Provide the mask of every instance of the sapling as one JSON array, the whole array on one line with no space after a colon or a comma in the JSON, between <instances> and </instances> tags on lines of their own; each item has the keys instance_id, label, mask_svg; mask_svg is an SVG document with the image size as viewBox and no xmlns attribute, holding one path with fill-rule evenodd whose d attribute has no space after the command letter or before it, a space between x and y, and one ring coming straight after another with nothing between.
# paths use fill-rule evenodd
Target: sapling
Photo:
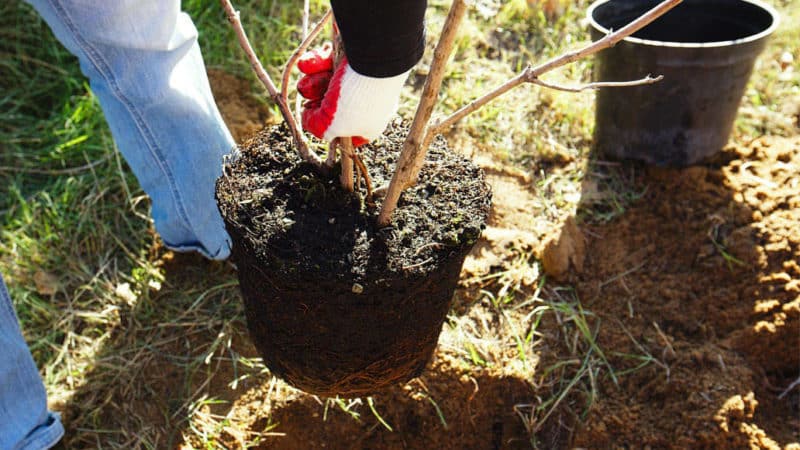
<instances>
[{"instance_id":1,"label":"sapling","mask_svg":"<svg viewBox=\"0 0 800 450\"><path fill-rule=\"evenodd\" d=\"M561 55L536 66L529 65L518 75L459 109L449 116L431 121L448 60L453 48L457 32L467 8L467 0L454 0L451 7L435 50L433 59L414 118L400 154L389 186L380 188L376 191L385 196L377 220L378 227L388 226L402 192L415 184L418 175L423 165L427 150L435 136L445 132L460 120L508 91L525 83L530 83L549 88L571 92L593 89L634 86L659 82L662 78L649 75L639 80L615 82L596 82L573 87L561 86L541 80L541 75L612 46L649 24L679 4L683 0L665 0L649 11L619 30L611 32L603 38L584 47ZM291 71L299 58L321 31L333 15L329 9L290 58L284 68L280 92L276 87L256 56L241 24L238 11L234 9L229 0L220 0L255 73L277 105L291 133L295 147L302 159L312 165L321 173L327 173L336 163L337 148L341 162L341 181L343 188L349 191L354 191L353 174L365 182L367 190L367 203L371 205L372 189L368 169L354 148L350 137L340 137L330 142L327 157L324 161L312 150L303 133L300 122L289 110L288 89ZM304 9L304 28L307 21L307 5ZM334 24L334 43L337 38Z\"/></svg>"},{"instance_id":2,"label":"sapling","mask_svg":"<svg viewBox=\"0 0 800 450\"><path fill-rule=\"evenodd\" d=\"M374 147L390 150L402 148L398 159L389 150L369 153L377 179L392 179L387 187L374 190L385 195L380 210L371 209L365 213L360 202L350 194L364 181L368 208L373 208L370 170L353 145L354 137L340 136L330 141L325 159L312 149L289 106L289 78L294 64L332 16L329 11L311 31L284 68L281 89L274 85L256 58L229 0L221 0L240 42L258 76L277 105L290 132L278 128L266 129L242 145L241 158L227 166L217 185L218 204L233 243L232 257L236 260L249 331L268 368L294 386L319 395L363 396L419 375L432 356L466 256L475 245L488 218L491 205L491 191L481 170L464 158L447 151L444 140L433 141L434 136L506 91L527 82L570 91L656 82L654 77L623 83L599 83L567 88L542 81L539 77L546 72L614 44L658 17L682 0L667 0L632 24L588 46L527 70L447 117L432 119L447 61L454 46L457 29L469 6L465 0L454 0L437 46L417 111L407 133L396 128ZM437 161L437 170L420 172L430 145L430 159ZM338 161L341 167L339 185L327 175ZM401 194L419 180L417 187L406 191L406 203L393 216ZM343 53L334 24L333 55Z\"/></svg>"}]
</instances>

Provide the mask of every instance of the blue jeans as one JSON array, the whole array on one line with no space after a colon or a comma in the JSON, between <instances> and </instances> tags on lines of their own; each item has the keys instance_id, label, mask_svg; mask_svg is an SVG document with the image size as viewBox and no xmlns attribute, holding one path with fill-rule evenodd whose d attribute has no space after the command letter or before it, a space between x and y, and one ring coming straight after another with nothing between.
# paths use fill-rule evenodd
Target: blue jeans
<instances>
[{"instance_id":1,"label":"blue jeans","mask_svg":"<svg viewBox=\"0 0 800 450\"><path fill-rule=\"evenodd\" d=\"M0 450L48 449L63 436L64 430L57 414L48 412L45 389L31 355L19 329L11 301L0 275L0 350L0 401Z\"/></svg>"},{"instance_id":2,"label":"blue jeans","mask_svg":"<svg viewBox=\"0 0 800 450\"><path fill-rule=\"evenodd\" d=\"M80 65L101 105L117 146L151 200L154 224L166 246L178 251L197 251L210 259L226 259L230 251L230 242L214 200L214 182L221 173L222 158L235 144L213 100L197 40L197 32L190 18L180 11L180 0L26 0L38 11L64 46L79 59ZM19 329L7 291L0 276L0 435L0 450L43 449L51 446L64 434L58 416L47 411L45 390Z\"/></svg>"}]
</instances>

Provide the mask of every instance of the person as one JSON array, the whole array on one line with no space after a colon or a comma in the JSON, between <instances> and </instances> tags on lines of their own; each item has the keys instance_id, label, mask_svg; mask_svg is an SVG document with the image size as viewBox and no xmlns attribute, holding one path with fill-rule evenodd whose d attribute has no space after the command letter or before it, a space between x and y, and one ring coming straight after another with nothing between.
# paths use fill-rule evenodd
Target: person
<instances>
[{"instance_id":1,"label":"person","mask_svg":"<svg viewBox=\"0 0 800 450\"><path fill-rule=\"evenodd\" d=\"M26 0L45 20L58 40L79 60L80 66L101 106L119 150L151 200L151 213L156 229L167 247L180 252L196 251L210 259L223 260L230 255L230 242L214 200L214 182L221 173L222 158L236 146L213 100L197 39L197 31L189 16L181 11L179 0ZM335 68L320 51L305 59L304 68L316 88L301 90L308 97L303 114L304 127L327 141L339 136L360 136L361 143L378 137L396 111L400 90L410 70L419 60L425 47L424 16L427 0L405 0L378 2L371 0L332 0L332 5L347 55ZM65 433L58 414L48 411L45 389L20 329L7 288L0 275L0 395L0 450L46 449L55 445Z\"/></svg>"}]
</instances>

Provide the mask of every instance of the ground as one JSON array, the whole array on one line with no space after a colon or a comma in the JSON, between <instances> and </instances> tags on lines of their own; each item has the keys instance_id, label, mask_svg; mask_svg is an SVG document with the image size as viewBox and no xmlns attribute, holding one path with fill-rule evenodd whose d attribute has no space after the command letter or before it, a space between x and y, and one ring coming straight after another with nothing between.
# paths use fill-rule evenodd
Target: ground
<instances>
[{"instance_id":1,"label":"ground","mask_svg":"<svg viewBox=\"0 0 800 450\"><path fill-rule=\"evenodd\" d=\"M681 170L652 168L633 164L607 163L597 168L597 179L620 178L626 189L641 193L620 217L603 223L589 216L605 198L594 180L583 183L577 215L549 229L538 229L528 214L535 202L535 193L528 189L525 176L486 157L475 158L486 169L495 197L494 213L484 238L465 264L462 287L453 320L461 327L478 330L487 320L502 328L493 302L479 301L470 285L485 277L511 271L520 250L533 250L558 285L550 295L569 297L594 313L588 321L600 355L582 370L597 370L596 396L581 422L568 422L569 430L547 429L559 442L587 448L646 446L653 448L788 448L800 439L800 391L786 388L797 378L800 358L800 235L795 224L800 223L800 137L782 138L763 137L743 145L733 144L708 164ZM484 370L465 369L447 343L455 337L446 329L432 367L421 378L374 399L390 431L375 418L363 422L334 409L326 418L327 407L314 397L274 395L265 384L254 388L238 399L228 413L250 429L271 419L275 425L262 448L406 448L529 448L525 424L536 426L526 410L536 395L535 384L525 378L538 372L532 368L495 367ZM536 276L521 275L517 288L536 287ZM563 324L550 320L538 332L548 335ZM511 310L508 322L526 323ZM439 399L438 409L427 399ZM264 409L267 399L276 402Z\"/></svg>"},{"instance_id":2,"label":"ground","mask_svg":"<svg viewBox=\"0 0 800 450\"><path fill-rule=\"evenodd\" d=\"M782 26L760 59L744 99L730 145L711 161L688 169L659 169L607 160L591 151L592 96L523 88L472 116L446 137L452 148L474 159L486 172L496 200L488 229L467 262L434 359L423 376L369 399L325 399L303 394L268 373L247 337L234 269L230 265L165 251L150 224L147 200L115 150L99 108L76 66L25 5L0 5L4 34L0 56L11 77L0 77L3 84L0 166L0 265L49 394L51 408L61 412L67 431L65 448L492 449L497 448L800 448L800 204L800 32L796 29L800 3L792 0L773 2L785 16ZM442 110L452 110L474 93L496 84L531 60L543 60L588 38L579 23L587 2L513 0L503 3L480 0L470 12L445 85ZM197 24L218 105L238 140L276 119L237 48L215 3L192 0L183 4ZM243 18L267 66L279 67L291 46L276 44L296 35L297 7L289 2L267 1L260 9L242 1ZM400 114L409 117L428 59L411 76ZM575 83L589 78L592 63L587 60L552 76ZM438 32L447 2L430 1L430 39ZM325 5L322 1L311 4L318 15Z\"/></svg>"}]
</instances>

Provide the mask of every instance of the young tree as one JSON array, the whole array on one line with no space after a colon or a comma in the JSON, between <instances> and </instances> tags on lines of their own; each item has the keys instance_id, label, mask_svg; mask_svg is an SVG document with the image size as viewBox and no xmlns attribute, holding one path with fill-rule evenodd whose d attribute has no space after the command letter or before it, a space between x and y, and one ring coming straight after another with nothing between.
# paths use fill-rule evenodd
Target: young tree
<instances>
[{"instance_id":1,"label":"young tree","mask_svg":"<svg viewBox=\"0 0 800 450\"><path fill-rule=\"evenodd\" d=\"M594 89L632 86L659 82L662 78L649 75L639 80L615 82L598 82L572 87L559 86L545 81L539 78L548 72L612 46L649 24L679 4L683 0L665 0L649 11L624 27L607 35L603 38L584 47L561 55L536 66L530 65L515 77L459 109L449 116L431 121L448 60L453 48L457 31L467 9L467 0L454 0L435 50L432 64L424 86L421 98L391 181L387 188L380 188L380 193L385 195L378 218L378 226L388 226L400 196L405 189L414 185L425 158L429 146L435 136L446 131L461 119L514 88L526 83L533 83L544 87L572 92ZM325 162L311 150L298 121L289 109L288 88L290 73L297 60L319 34L332 15L330 9L292 55L284 68L280 92L276 87L256 56L241 24L238 11L234 9L229 0L220 1L255 72L277 105L293 137L295 146L302 159L325 174L335 163L338 148L342 164L342 184L345 189L353 191L353 165L357 175L365 180L368 192L367 199L371 200L372 190L368 170L353 147L351 138L343 137L332 142ZM307 5L304 9L304 24L307 20Z\"/></svg>"}]
</instances>

